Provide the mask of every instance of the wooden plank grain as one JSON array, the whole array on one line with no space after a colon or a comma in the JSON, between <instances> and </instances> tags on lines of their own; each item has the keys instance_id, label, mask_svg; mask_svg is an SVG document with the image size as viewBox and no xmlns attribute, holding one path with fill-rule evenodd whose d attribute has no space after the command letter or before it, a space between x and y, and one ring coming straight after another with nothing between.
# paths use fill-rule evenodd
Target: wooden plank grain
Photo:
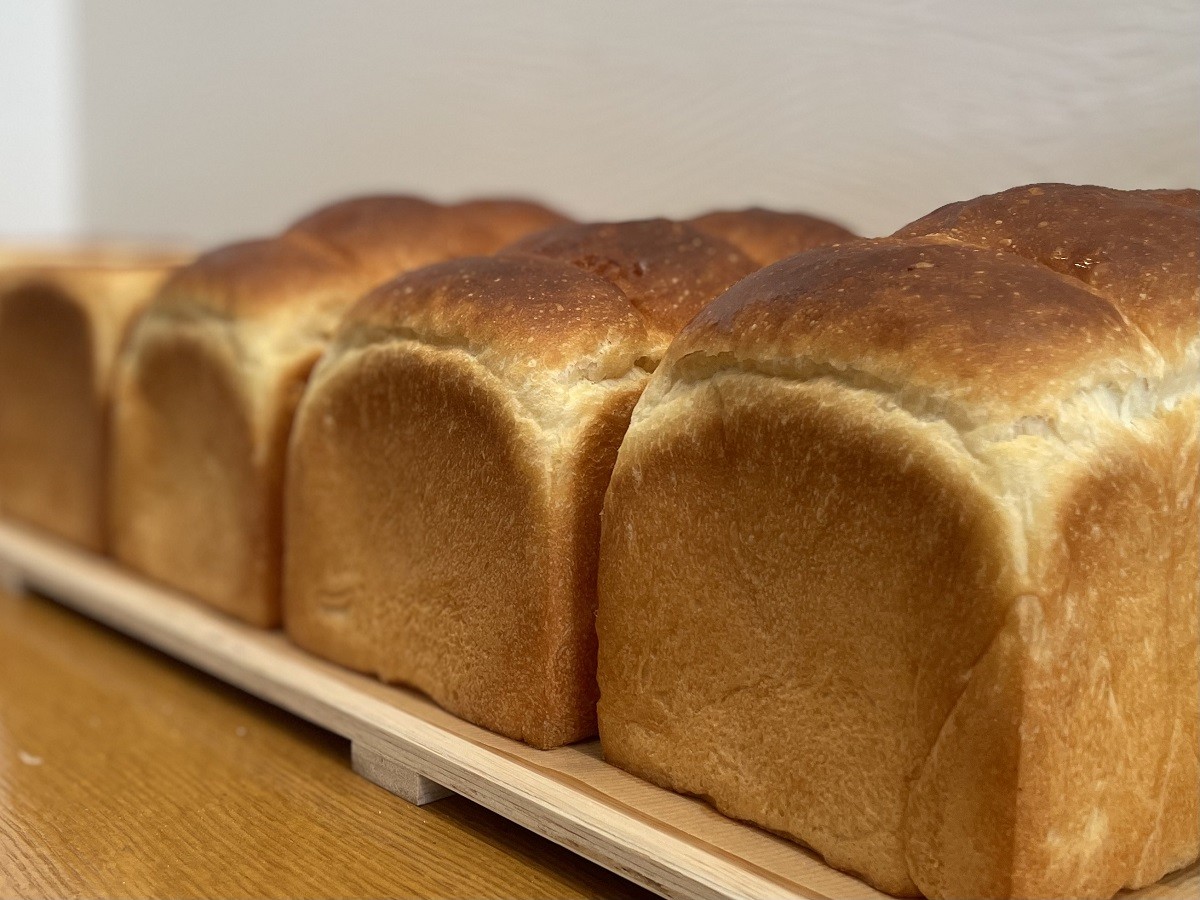
<instances>
[{"instance_id":1,"label":"wooden plank grain","mask_svg":"<svg viewBox=\"0 0 1200 900\"><path fill-rule=\"evenodd\" d=\"M0 897L236 897L259 898L316 897L644 897L638 887L457 795L427 807L414 807L354 774L347 764L348 742L102 627L45 598L0 593Z\"/></svg>"},{"instance_id":2,"label":"wooden plank grain","mask_svg":"<svg viewBox=\"0 0 1200 900\"><path fill-rule=\"evenodd\" d=\"M886 897L855 878L827 867L814 853L750 826L727 819L700 802L662 790L602 762L596 742L541 752L462 722L415 693L378 682L311 657L287 642L281 634L251 628L128 574L106 560L82 553L7 523L0 523L0 556L30 584L70 606L274 704L362 745L377 765L386 760L398 773L452 790L666 897L783 898L814 900ZM1196 895L1200 878L1195 867L1135 895L1168 899Z\"/></svg>"}]
</instances>

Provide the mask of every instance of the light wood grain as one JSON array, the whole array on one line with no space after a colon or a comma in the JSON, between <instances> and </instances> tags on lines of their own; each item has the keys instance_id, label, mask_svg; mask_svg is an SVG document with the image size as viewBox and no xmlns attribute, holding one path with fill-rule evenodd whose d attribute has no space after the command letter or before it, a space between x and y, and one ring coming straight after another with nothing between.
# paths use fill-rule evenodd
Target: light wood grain
<instances>
[{"instance_id":1,"label":"light wood grain","mask_svg":"<svg viewBox=\"0 0 1200 900\"><path fill-rule=\"evenodd\" d=\"M350 772L348 742L194 670L48 600L0 593L0 897L248 897L643 897L643 890L459 796L418 809Z\"/></svg>"},{"instance_id":2,"label":"light wood grain","mask_svg":"<svg viewBox=\"0 0 1200 900\"><path fill-rule=\"evenodd\" d=\"M312 658L286 642L281 635L250 628L130 576L109 563L0 522L0 555L32 584L65 603L357 743L390 760L394 766L449 789L667 897L864 898L885 896L847 875L831 869L801 847L722 817L702 803L661 790L602 762L596 743L541 752L461 722L412 692L388 686ZM1168 898L1200 894L1200 875L1194 867L1141 895Z\"/></svg>"}]
</instances>

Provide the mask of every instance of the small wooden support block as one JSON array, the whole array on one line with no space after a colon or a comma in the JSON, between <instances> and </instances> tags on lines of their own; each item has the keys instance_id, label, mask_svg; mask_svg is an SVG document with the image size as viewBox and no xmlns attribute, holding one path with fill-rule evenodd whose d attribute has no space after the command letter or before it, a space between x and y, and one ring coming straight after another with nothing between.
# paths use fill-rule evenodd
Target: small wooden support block
<instances>
[{"instance_id":1,"label":"small wooden support block","mask_svg":"<svg viewBox=\"0 0 1200 900\"><path fill-rule=\"evenodd\" d=\"M415 805L421 806L450 796L453 792L389 758L367 744L353 742L351 748L351 763L353 771L375 784Z\"/></svg>"}]
</instances>

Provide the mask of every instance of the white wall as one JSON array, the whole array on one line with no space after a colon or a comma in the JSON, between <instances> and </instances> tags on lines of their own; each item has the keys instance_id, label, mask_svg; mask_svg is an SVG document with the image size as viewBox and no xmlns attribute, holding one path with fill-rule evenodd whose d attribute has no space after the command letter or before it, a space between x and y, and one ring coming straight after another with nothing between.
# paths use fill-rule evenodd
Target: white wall
<instances>
[{"instance_id":1,"label":"white wall","mask_svg":"<svg viewBox=\"0 0 1200 900\"><path fill-rule=\"evenodd\" d=\"M76 62L73 5L67 0L0 0L0 238L39 238L76 233L81 225L80 166L78 136Z\"/></svg>"},{"instance_id":2,"label":"white wall","mask_svg":"<svg viewBox=\"0 0 1200 900\"><path fill-rule=\"evenodd\" d=\"M690 213L706 206L754 202L826 212L868 232L885 232L944 202L1032 180L1090 181L1120 186L1176 186L1200 182L1200 2L1108 0L893 0L619 2L385 2L381 0L83 0L81 9L82 213L87 226L216 240L274 228L315 202L354 190L411 189L447 197L477 191L536 192L580 215L608 217Z\"/></svg>"}]
</instances>

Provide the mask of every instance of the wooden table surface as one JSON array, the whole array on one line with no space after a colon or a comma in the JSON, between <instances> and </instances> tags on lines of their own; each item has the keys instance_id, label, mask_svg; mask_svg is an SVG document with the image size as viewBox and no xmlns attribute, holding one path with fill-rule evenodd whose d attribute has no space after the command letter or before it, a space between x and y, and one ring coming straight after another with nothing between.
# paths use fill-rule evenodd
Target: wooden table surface
<instances>
[{"instance_id":1,"label":"wooden table surface","mask_svg":"<svg viewBox=\"0 0 1200 900\"><path fill-rule=\"evenodd\" d=\"M18 597L0 590L0 897L374 897L649 897L637 887L458 796L416 808L351 773L348 743L39 597Z\"/></svg>"}]
</instances>

